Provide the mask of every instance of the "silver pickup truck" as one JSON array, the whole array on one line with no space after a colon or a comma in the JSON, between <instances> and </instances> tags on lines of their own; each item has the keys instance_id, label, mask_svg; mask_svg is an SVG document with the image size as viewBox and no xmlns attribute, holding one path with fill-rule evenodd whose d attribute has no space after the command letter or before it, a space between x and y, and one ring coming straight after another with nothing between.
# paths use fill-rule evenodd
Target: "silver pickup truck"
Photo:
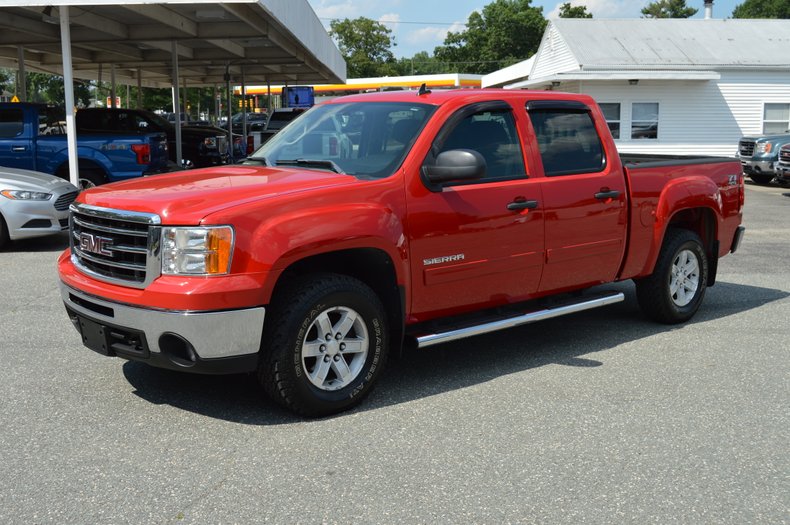
<instances>
[{"instance_id":1,"label":"silver pickup truck","mask_svg":"<svg viewBox=\"0 0 790 525\"><path fill-rule=\"evenodd\" d=\"M769 184L777 175L775 166L779 159L779 151L782 146L790 143L790 129L783 133L748 137L744 137L739 141L738 152L744 174L749 176L756 184Z\"/></svg>"}]
</instances>

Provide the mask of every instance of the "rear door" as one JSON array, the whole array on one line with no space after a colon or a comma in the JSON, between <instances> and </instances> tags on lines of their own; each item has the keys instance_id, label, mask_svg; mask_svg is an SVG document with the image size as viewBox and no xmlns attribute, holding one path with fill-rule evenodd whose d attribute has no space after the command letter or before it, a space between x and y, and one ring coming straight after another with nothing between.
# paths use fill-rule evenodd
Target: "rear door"
<instances>
[{"instance_id":1,"label":"rear door","mask_svg":"<svg viewBox=\"0 0 790 525\"><path fill-rule=\"evenodd\" d=\"M537 141L544 172L542 187L546 219L546 261L539 288L540 292L567 289L610 281L615 278L624 254L627 222L626 189L624 175L618 162L608 162L600 136L604 129L599 129L589 107L580 102L543 100L529 102L526 109Z\"/></svg>"},{"instance_id":2,"label":"rear door","mask_svg":"<svg viewBox=\"0 0 790 525\"><path fill-rule=\"evenodd\" d=\"M32 126L25 127L25 109L21 106L16 107L6 107L0 108L0 166L33 170L35 169L35 157Z\"/></svg>"},{"instance_id":3,"label":"rear door","mask_svg":"<svg viewBox=\"0 0 790 525\"><path fill-rule=\"evenodd\" d=\"M431 163L440 152L456 149L475 149L486 159L487 173L483 179L434 187L417 177L407 201L412 275L412 313L418 320L522 300L537 290L542 266L544 240L540 180L528 178L518 127L525 114L517 115L508 103L493 100L464 107L451 116L435 139L425 163Z\"/></svg>"}]
</instances>

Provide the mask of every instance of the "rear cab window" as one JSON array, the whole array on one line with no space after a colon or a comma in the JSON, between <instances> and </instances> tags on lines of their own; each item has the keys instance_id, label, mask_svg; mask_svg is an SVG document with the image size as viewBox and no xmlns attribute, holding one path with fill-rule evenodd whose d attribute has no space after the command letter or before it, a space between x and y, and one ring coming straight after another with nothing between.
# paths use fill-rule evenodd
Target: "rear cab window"
<instances>
[{"instance_id":1,"label":"rear cab window","mask_svg":"<svg viewBox=\"0 0 790 525\"><path fill-rule=\"evenodd\" d=\"M588 107L580 103L560 101L534 101L527 104L527 111L534 130L545 175L550 177L586 173L600 172L605 168L606 160L601 140Z\"/></svg>"}]
</instances>

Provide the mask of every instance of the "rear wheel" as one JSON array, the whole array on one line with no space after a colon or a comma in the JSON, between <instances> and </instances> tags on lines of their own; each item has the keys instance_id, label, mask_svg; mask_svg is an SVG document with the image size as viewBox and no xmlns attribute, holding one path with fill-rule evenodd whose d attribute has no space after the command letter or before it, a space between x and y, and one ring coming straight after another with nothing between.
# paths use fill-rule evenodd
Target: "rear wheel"
<instances>
[{"instance_id":1,"label":"rear wheel","mask_svg":"<svg viewBox=\"0 0 790 525\"><path fill-rule=\"evenodd\" d=\"M79 170L79 186L81 190L89 189L103 184L107 182L103 172L101 170L93 168L85 168Z\"/></svg>"},{"instance_id":2,"label":"rear wheel","mask_svg":"<svg viewBox=\"0 0 790 525\"><path fill-rule=\"evenodd\" d=\"M757 174L753 173L748 176L756 183L763 185L769 184L773 180L774 176L767 174Z\"/></svg>"},{"instance_id":3,"label":"rear wheel","mask_svg":"<svg viewBox=\"0 0 790 525\"><path fill-rule=\"evenodd\" d=\"M708 263L704 248L700 239L695 233L687 230L668 230L652 275L646 278L636 281L637 298L640 306L647 316L662 323L673 324L684 322L692 317L699 308L705 293L708 275Z\"/></svg>"},{"instance_id":4,"label":"rear wheel","mask_svg":"<svg viewBox=\"0 0 790 525\"><path fill-rule=\"evenodd\" d=\"M272 399L290 410L307 417L318 417L337 413L357 405L371 390L385 363L388 347L388 329L384 307L374 292L362 282L347 276L332 274L322 274L299 279L293 283L273 301L265 327L258 376L260 383Z\"/></svg>"}]
</instances>

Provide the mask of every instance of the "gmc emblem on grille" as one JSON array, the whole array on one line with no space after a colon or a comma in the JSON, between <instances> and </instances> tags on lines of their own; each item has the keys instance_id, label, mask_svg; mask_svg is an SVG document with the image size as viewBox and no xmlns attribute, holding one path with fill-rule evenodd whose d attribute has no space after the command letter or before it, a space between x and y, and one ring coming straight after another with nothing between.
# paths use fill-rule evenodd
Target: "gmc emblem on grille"
<instances>
[{"instance_id":1,"label":"gmc emblem on grille","mask_svg":"<svg viewBox=\"0 0 790 525\"><path fill-rule=\"evenodd\" d=\"M79 239L80 241L80 249L87 252L107 256L111 256L114 254L110 249L112 243L112 239L86 233L80 233Z\"/></svg>"}]
</instances>

